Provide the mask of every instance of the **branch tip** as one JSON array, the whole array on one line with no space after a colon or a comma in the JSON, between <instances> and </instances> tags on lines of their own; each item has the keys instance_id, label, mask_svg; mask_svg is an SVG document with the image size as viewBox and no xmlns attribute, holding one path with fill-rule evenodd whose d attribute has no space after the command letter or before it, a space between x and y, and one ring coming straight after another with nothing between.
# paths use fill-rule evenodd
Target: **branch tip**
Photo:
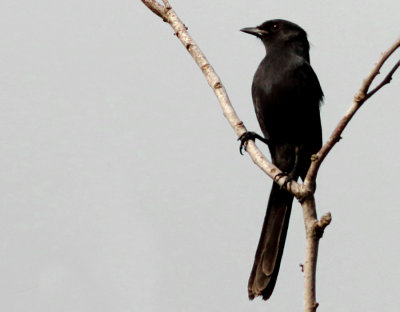
<instances>
[{"instance_id":1,"label":"branch tip","mask_svg":"<svg viewBox=\"0 0 400 312\"><path fill-rule=\"evenodd\" d=\"M327 213L321 217L321 219L317 222L316 227L316 234L318 238L321 238L323 235L325 228L330 224L332 220L331 213L329 212Z\"/></svg>"},{"instance_id":2,"label":"branch tip","mask_svg":"<svg viewBox=\"0 0 400 312\"><path fill-rule=\"evenodd\" d=\"M373 95L385 85L390 83L392 81L393 75L400 65L400 59L393 67L381 82L372 90L365 95L365 96L367 99L371 97Z\"/></svg>"}]
</instances>

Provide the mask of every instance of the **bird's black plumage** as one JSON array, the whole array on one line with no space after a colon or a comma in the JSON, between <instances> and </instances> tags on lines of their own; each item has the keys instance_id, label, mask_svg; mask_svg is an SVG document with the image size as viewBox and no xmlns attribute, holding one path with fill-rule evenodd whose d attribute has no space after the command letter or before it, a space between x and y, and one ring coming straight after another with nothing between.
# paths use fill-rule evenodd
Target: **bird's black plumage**
<instances>
[{"instance_id":1,"label":"bird's black plumage","mask_svg":"<svg viewBox=\"0 0 400 312\"><path fill-rule=\"evenodd\" d=\"M280 169L287 174L288 179L296 180L300 177L304 179L310 164L311 155L317 152L322 144L322 134L319 107L323 97L323 93L317 77L310 64L309 53L309 45L306 32L296 24L283 20L271 20L253 28L244 28L242 31L256 36L261 39L266 49L266 56L261 62L254 76L252 87L252 94L255 112L266 142L270 150L272 162ZM278 274L286 237L293 199L291 194L274 183L270 194L267 211L248 286L249 299L261 295L265 301L270 297L274 288ZM242 137L242 141L257 138L255 134L250 132Z\"/></svg>"}]
</instances>

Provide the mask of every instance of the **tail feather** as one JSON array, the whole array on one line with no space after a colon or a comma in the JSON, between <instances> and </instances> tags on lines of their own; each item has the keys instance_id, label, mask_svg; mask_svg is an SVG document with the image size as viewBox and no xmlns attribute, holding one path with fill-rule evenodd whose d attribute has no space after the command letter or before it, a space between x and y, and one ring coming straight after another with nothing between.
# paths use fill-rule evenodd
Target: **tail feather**
<instances>
[{"instance_id":1,"label":"tail feather","mask_svg":"<svg viewBox=\"0 0 400 312\"><path fill-rule=\"evenodd\" d=\"M270 297L273 291L279 270L287 233L293 199L293 195L281 188L278 184L274 183L271 191L266 214L259 243L257 249L254 263L250 277L248 287L248 293L251 300L261 295L265 301Z\"/></svg>"}]
</instances>

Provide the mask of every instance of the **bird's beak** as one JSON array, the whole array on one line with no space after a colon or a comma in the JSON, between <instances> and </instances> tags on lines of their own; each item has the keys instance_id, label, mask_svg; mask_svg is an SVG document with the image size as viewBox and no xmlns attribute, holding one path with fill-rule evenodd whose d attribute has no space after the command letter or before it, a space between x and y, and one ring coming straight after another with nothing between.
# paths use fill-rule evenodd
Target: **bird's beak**
<instances>
[{"instance_id":1,"label":"bird's beak","mask_svg":"<svg viewBox=\"0 0 400 312\"><path fill-rule=\"evenodd\" d=\"M259 28L255 27L248 27L240 30L240 31L253 35L257 37L260 37L267 34L268 32L264 30L260 30Z\"/></svg>"}]
</instances>

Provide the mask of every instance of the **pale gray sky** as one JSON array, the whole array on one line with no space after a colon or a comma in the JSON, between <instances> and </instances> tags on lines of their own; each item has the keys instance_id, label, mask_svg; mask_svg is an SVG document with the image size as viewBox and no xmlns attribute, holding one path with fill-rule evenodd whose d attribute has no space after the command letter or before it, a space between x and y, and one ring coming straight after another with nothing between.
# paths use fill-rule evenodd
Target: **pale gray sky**
<instances>
[{"instance_id":1,"label":"pale gray sky","mask_svg":"<svg viewBox=\"0 0 400 312\"><path fill-rule=\"evenodd\" d=\"M260 232L271 182L246 156L240 156L235 136L222 114L217 101L198 68L172 33L171 29L137 0L6 1L0 4L1 37L0 66L0 310L9 312L130 311L150 312L157 311L302 311L302 276L299 267L304 255L304 231L300 205L294 205L284 256L276 288L270 301L247 301L247 282ZM373 97L357 115L321 168L317 193L319 214L331 211L334 221L327 229L320 248L317 295L321 311L399 311L400 249L398 245L400 217L398 198L400 110L399 101L400 77L398 72L392 83ZM250 90L253 74L264 53L263 45L255 39L239 32L240 28L256 25L268 19L283 18L297 23L307 30L312 45L311 58L325 93L322 116L325 139L348 107L356 90L379 56L399 35L399 1L290 0L274 1L170 1L222 79L237 111L249 129L259 131L252 105Z\"/></svg>"}]
</instances>

